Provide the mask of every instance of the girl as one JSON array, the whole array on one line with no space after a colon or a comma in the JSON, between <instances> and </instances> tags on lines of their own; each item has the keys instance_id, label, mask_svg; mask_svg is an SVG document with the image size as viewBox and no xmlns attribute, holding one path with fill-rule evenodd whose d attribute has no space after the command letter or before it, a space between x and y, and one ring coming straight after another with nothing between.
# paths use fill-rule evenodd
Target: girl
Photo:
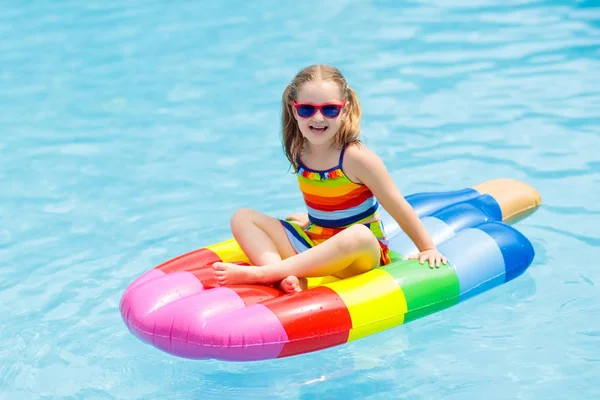
<instances>
[{"instance_id":1,"label":"girl","mask_svg":"<svg viewBox=\"0 0 600 400\"><path fill-rule=\"evenodd\" d=\"M283 95L283 143L286 156L294 167L309 214L292 215L285 220L279 220L250 209L239 209L230 220L233 235L251 262L260 268L220 262L213 264L214 276L219 285L252 283L269 284L280 282L281 289L288 293L300 291L306 287L306 278L331 275L343 278L362 273L390 262L384 230L377 211L380 203L414 242L420 252L416 257L422 263L427 260L431 268L440 266L440 261L446 264L446 258L438 252L420 220L394 184L381 159L359 142L361 110L357 96L337 68L325 65L313 65L302 70L286 88Z\"/></svg>"}]
</instances>

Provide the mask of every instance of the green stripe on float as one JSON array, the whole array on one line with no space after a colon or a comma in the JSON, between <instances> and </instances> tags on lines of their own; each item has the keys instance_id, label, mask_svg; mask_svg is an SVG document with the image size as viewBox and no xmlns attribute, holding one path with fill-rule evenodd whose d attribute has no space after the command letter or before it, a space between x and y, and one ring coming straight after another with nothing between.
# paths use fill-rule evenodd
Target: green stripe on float
<instances>
[{"instance_id":1,"label":"green stripe on float","mask_svg":"<svg viewBox=\"0 0 600 400\"><path fill-rule=\"evenodd\" d=\"M397 261L403 260L404 258L404 256L400 253L395 251L388 248L389 252L389 255L392 263L394 263Z\"/></svg>"},{"instance_id":2,"label":"green stripe on float","mask_svg":"<svg viewBox=\"0 0 600 400\"><path fill-rule=\"evenodd\" d=\"M442 265L438 268L429 268L428 263L420 264L419 260L401 260L381 268L393 276L395 280L401 288L405 296L407 304L407 312L405 318L404 323L411 321L450 307L458 303L460 294L460 287L458 279L453 267L450 264Z\"/></svg>"}]
</instances>

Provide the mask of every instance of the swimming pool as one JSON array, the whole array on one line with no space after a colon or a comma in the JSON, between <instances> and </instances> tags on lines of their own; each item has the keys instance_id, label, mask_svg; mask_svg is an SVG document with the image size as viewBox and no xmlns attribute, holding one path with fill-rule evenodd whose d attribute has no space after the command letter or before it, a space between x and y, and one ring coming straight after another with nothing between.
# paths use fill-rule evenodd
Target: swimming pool
<instances>
[{"instance_id":1,"label":"swimming pool","mask_svg":"<svg viewBox=\"0 0 600 400\"><path fill-rule=\"evenodd\" d=\"M0 155L3 161L0 170L0 316L0 398L246 398L534 398L598 398L600 367L600 273L595 261L600 257L600 157L600 75L600 25L600 9L596 2L510 0L500 7L490 0L305 2L301 3L228 1L201 6L193 2L108 2L13 2L0 13ZM359 93L365 115L362 125L365 143L381 155L403 193L458 189L497 177L511 177L534 185L544 198L542 208L516 226L533 242L537 257L524 276L458 306L347 345L288 359L242 364L208 361L197 362L171 357L135 339L123 324L117 307L123 291L132 280L151 267L177 255L229 237L228 218L238 207L252 207L281 217L303 206L294 177L288 173L278 136L280 97L284 86L299 68L317 61L337 65Z\"/></svg>"}]
</instances>

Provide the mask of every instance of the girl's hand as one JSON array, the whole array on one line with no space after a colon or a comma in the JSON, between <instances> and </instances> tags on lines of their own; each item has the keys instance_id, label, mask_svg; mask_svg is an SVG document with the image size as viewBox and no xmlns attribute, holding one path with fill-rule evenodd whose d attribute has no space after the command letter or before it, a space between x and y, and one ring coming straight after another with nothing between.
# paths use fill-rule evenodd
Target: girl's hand
<instances>
[{"instance_id":1,"label":"girl's hand","mask_svg":"<svg viewBox=\"0 0 600 400\"><path fill-rule=\"evenodd\" d=\"M410 256L409 259L413 260L418 259L422 265L425 261L429 261L429 268L434 268L432 267L440 268L440 262L446 265L447 261L446 257L441 254L436 248L422 251L417 255Z\"/></svg>"},{"instance_id":2,"label":"girl's hand","mask_svg":"<svg viewBox=\"0 0 600 400\"><path fill-rule=\"evenodd\" d=\"M285 219L287 221L295 224L299 226L304 230L306 230L309 226L310 222L308 218L308 214L306 213L300 213L296 214L293 214L289 216Z\"/></svg>"}]
</instances>

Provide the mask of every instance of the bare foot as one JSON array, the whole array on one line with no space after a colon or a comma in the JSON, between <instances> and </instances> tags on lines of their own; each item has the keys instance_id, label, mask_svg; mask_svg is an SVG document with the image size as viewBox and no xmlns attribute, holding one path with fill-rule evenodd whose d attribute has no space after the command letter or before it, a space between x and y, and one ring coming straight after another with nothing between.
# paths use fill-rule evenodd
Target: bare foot
<instances>
[{"instance_id":1,"label":"bare foot","mask_svg":"<svg viewBox=\"0 0 600 400\"><path fill-rule=\"evenodd\" d=\"M307 283L305 278L300 279L295 276L289 276L280 282L280 289L286 293L296 293L306 289Z\"/></svg>"},{"instance_id":2,"label":"bare foot","mask_svg":"<svg viewBox=\"0 0 600 400\"><path fill-rule=\"evenodd\" d=\"M213 274L215 279L220 286L239 284L262 283L261 275L258 267L252 266L243 266L231 263L217 262L213 264Z\"/></svg>"}]
</instances>

